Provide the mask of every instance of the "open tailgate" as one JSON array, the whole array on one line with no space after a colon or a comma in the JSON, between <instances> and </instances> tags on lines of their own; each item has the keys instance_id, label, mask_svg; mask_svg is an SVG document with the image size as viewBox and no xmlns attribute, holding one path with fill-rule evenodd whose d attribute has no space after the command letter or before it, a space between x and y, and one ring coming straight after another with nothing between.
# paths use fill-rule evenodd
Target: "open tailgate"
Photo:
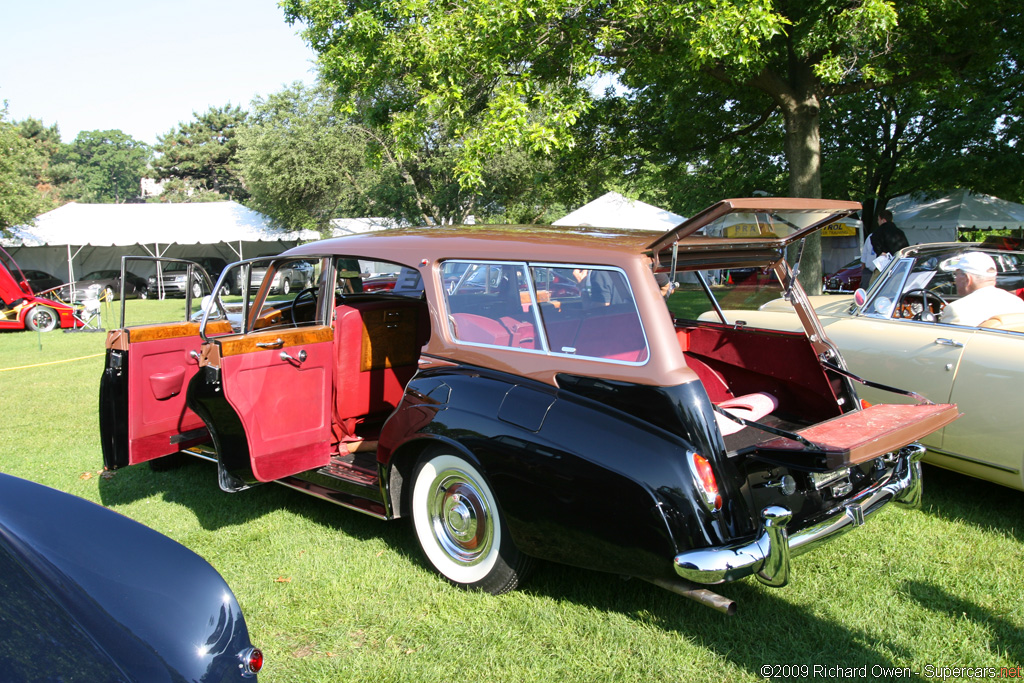
<instances>
[{"instance_id":1,"label":"open tailgate","mask_svg":"<svg viewBox=\"0 0 1024 683\"><path fill-rule=\"evenodd\" d=\"M775 452L781 454L803 451L824 457L825 466L830 469L859 464L900 448L945 426L961 416L955 404L896 405L892 404L878 404L816 424L795 433L811 444L809 446L782 436L760 444L757 449L761 453Z\"/></svg>"}]
</instances>

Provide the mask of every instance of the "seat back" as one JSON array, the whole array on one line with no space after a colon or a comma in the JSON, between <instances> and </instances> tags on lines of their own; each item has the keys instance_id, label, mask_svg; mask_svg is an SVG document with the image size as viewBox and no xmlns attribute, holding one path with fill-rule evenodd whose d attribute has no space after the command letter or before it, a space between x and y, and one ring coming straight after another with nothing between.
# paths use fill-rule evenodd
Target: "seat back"
<instances>
[{"instance_id":1,"label":"seat back","mask_svg":"<svg viewBox=\"0 0 1024 683\"><path fill-rule=\"evenodd\" d=\"M987 319L980 324L981 328L1000 329L1012 331L1024 332L1024 313L1017 312L1015 313L1006 313L993 316Z\"/></svg>"},{"instance_id":2,"label":"seat back","mask_svg":"<svg viewBox=\"0 0 1024 683\"><path fill-rule=\"evenodd\" d=\"M335 337L336 371L333 419L340 439L354 438L356 425L369 418L384 418L396 408L404 393L404 388L416 372L421 348L430 334L425 303L419 300L394 297L387 300L356 301L337 306L334 325Z\"/></svg>"}]
</instances>

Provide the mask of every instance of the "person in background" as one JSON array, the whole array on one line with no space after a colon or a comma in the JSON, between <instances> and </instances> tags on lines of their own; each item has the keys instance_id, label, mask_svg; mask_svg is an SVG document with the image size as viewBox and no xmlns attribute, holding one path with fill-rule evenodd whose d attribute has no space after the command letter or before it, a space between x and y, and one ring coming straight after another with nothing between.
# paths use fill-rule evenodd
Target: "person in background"
<instances>
[{"instance_id":1,"label":"person in background","mask_svg":"<svg viewBox=\"0 0 1024 683\"><path fill-rule=\"evenodd\" d=\"M893 215L891 211L883 210L878 213L877 220L878 226L869 238L876 259L872 260L872 267L871 280L875 279L881 270L874 261L888 254L890 258L903 248L909 246L909 242L905 234L893 221Z\"/></svg>"},{"instance_id":2,"label":"person in background","mask_svg":"<svg viewBox=\"0 0 1024 683\"><path fill-rule=\"evenodd\" d=\"M957 292L961 298L948 304L941 313L940 322L967 326L977 326L990 317L1006 313L1024 313L1024 300L1009 292L995 286L997 271L995 262L989 255L982 252L965 252L958 261L943 269L953 270Z\"/></svg>"},{"instance_id":3,"label":"person in background","mask_svg":"<svg viewBox=\"0 0 1024 683\"><path fill-rule=\"evenodd\" d=\"M874 270L874 261L877 256L874 251L872 244L872 236L868 235L864 241L860 258L862 264L861 279L861 286L866 289L871 281Z\"/></svg>"},{"instance_id":4,"label":"person in background","mask_svg":"<svg viewBox=\"0 0 1024 683\"><path fill-rule=\"evenodd\" d=\"M663 298L667 300L675 290L678 285L671 280L667 273L656 273L655 277Z\"/></svg>"}]
</instances>

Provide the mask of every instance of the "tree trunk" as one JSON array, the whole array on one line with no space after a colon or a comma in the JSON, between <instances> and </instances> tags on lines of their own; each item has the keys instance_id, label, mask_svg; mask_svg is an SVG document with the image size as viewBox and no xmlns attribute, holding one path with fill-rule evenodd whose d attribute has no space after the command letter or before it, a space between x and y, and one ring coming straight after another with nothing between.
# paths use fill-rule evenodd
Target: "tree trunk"
<instances>
[{"instance_id":1,"label":"tree trunk","mask_svg":"<svg viewBox=\"0 0 1024 683\"><path fill-rule=\"evenodd\" d=\"M820 103L816 92L808 91L795 96L791 92L779 98L785 121L785 154L789 169L789 193L791 197L812 198L821 198ZM821 294L822 269L821 235L820 231L805 239L801 258L799 279L807 294ZM790 258L795 258L795 254L790 254Z\"/></svg>"}]
</instances>

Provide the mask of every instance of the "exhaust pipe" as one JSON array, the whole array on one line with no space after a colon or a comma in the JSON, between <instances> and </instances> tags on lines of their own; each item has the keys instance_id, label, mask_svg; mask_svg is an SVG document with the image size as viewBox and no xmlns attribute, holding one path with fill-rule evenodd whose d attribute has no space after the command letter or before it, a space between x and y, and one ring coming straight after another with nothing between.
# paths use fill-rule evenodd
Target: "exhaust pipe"
<instances>
[{"instance_id":1,"label":"exhaust pipe","mask_svg":"<svg viewBox=\"0 0 1024 683\"><path fill-rule=\"evenodd\" d=\"M736 612L737 608L736 602L719 594L684 580L670 580L659 578L645 578L652 584L697 602L729 616L733 616Z\"/></svg>"}]
</instances>

